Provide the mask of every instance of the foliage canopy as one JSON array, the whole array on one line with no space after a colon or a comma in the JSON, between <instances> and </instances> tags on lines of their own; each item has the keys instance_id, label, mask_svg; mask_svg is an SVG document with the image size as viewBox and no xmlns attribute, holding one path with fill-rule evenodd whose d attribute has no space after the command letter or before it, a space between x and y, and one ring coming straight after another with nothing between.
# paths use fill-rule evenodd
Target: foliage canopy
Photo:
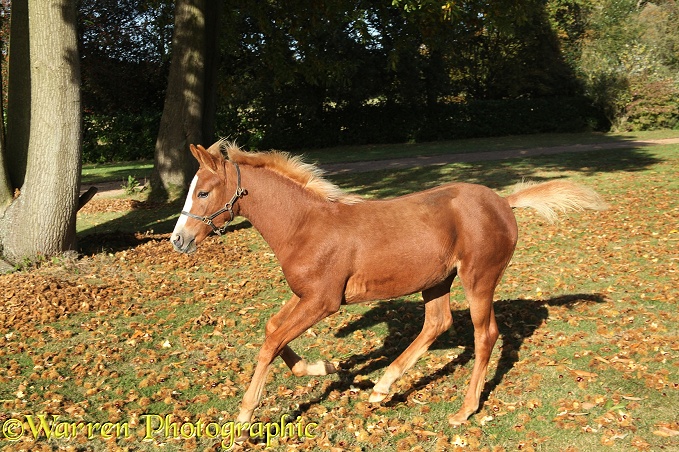
<instances>
[{"instance_id":1,"label":"foliage canopy","mask_svg":"<svg viewBox=\"0 0 679 452\"><path fill-rule=\"evenodd\" d=\"M678 127L679 6L674 1L598 0L561 0L513 2L410 0L259 1L247 0L227 4L220 13L221 25L217 51L220 64L217 79L217 134L249 147L305 148L344 144L416 141L492 135L585 130L641 130ZM83 77L83 100L86 116L84 156L89 162L150 157L158 127L171 56L174 2L169 0L80 0L78 20Z\"/></svg>"}]
</instances>

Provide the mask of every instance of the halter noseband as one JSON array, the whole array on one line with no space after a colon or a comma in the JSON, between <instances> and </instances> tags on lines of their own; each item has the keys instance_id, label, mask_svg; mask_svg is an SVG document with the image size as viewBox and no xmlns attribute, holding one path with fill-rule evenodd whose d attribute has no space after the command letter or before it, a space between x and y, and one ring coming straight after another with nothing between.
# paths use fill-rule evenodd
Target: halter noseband
<instances>
[{"instance_id":1,"label":"halter noseband","mask_svg":"<svg viewBox=\"0 0 679 452\"><path fill-rule=\"evenodd\" d=\"M238 199L244 196L248 192L241 187L241 176L239 167L237 163L233 162L237 175L237 186L236 191L229 202L228 202L220 209L208 216L199 216L187 211L182 210L181 214L200 221L210 226L215 233L220 236L226 232L226 228L231 224L235 216L233 211L233 207ZM218 228L213 222L214 219L225 212L230 213L230 219L224 223L222 227Z\"/></svg>"}]
</instances>

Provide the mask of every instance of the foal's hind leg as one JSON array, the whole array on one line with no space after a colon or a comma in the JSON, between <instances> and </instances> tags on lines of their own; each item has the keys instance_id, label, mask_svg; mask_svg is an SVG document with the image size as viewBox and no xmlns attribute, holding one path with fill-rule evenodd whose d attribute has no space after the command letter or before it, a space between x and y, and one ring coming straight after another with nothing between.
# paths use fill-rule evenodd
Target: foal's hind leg
<instances>
[{"instance_id":1,"label":"foal's hind leg","mask_svg":"<svg viewBox=\"0 0 679 452\"><path fill-rule=\"evenodd\" d=\"M338 369L331 363L321 360L314 363L309 363L298 355L287 345L281 351L280 356L295 376L320 376L335 373ZM281 323L297 305L300 299L294 294L289 301L283 305L279 312L272 316L266 325L265 333L268 338L278 327Z\"/></svg>"},{"instance_id":2,"label":"foal's hind leg","mask_svg":"<svg viewBox=\"0 0 679 452\"><path fill-rule=\"evenodd\" d=\"M498 276L495 272L486 270L486 274L480 275L459 273L461 278L470 307L470 312L474 328L475 361L468 389L462 406L458 412L449 418L449 423L454 426L463 424L479 408L480 398L484 385L490 357L495 344L499 336L499 332L492 304L494 291L502 273Z\"/></svg>"},{"instance_id":3,"label":"foal's hind leg","mask_svg":"<svg viewBox=\"0 0 679 452\"><path fill-rule=\"evenodd\" d=\"M387 369L384 374L376 384L369 398L369 402L380 402L388 395L392 384L406 372L429 347L439 335L448 329L452 324L452 317L450 309L450 288L453 276L449 280L434 288L423 291L423 296L425 303L425 316L423 328L417 337L407 348Z\"/></svg>"}]
</instances>

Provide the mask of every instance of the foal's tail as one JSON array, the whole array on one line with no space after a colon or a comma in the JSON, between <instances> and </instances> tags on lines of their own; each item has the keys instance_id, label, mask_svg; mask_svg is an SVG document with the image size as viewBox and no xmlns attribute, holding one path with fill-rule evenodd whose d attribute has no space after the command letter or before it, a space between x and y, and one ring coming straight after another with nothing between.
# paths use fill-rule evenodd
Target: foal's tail
<instances>
[{"instance_id":1,"label":"foal's tail","mask_svg":"<svg viewBox=\"0 0 679 452\"><path fill-rule=\"evenodd\" d=\"M568 181L556 180L543 183L527 183L523 182L516 185L513 193L506 198L512 208L525 207L534 208L541 215L551 222L555 222L559 212L565 212L569 210L576 210L581 211L586 209L597 210L605 210L609 207L596 192L590 188Z\"/></svg>"}]
</instances>

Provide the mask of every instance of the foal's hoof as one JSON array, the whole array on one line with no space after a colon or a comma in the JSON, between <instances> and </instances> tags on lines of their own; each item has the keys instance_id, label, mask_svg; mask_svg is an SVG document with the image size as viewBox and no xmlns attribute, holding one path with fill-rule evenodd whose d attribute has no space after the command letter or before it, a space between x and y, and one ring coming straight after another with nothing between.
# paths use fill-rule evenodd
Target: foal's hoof
<instances>
[{"instance_id":1,"label":"foal's hoof","mask_svg":"<svg viewBox=\"0 0 679 452\"><path fill-rule=\"evenodd\" d=\"M310 364L303 360L301 360L294 365L291 369L292 373L297 377L306 376L322 376L330 374L337 372L337 369L332 363L324 361L318 361L314 363Z\"/></svg>"},{"instance_id":2,"label":"foal's hoof","mask_svg":"<svg viewBox=\"0 0 679 452\"><path fill-rule=\"evenodd\" d=\"M229 447L223 448L222 450L226 451L243 450L247 445L249 438L249 433L241 433L241 435L234 439L232 443Z\"/></svg>"},{"instance_id":3,"label":"foal's hoof","mask_svg":"<svg viewBox=\"0 0 679 452\"><path fill-rule=\"evenodd\" d=\"M452 415L448 418L449 424L454 427L457 427L467 423L468 416L461 412L457 412L456 414Z\"/></svg>"},{"instance_id":4,"label":"foal's hoof","mask_svg":"<svg viewBox=\"0 0 679 452\"><path fill-rule=\"evenodd\" d=\"M250 439L249 434L242 433L234 442L234 444L240 446L244 446L246 442Z\"/></svg>"},{"instance_id":5,"label":"foal's hoof","mask_svg":"<svg viewBox=\"0 0 679 452\"><path fill-rule=\"evenodd\" d=\"M336 373L338 369L332 363L324 361L319 361L312 364L307 364L307 375L316 376L321 376Z\"/></svg>"},{"instance_id":6,"label":"foal's hoof","mask_svg":"<svg viewBox=\"0 0 679 452\"><path fill-rule=\"evenodd\" d=\"M378 403L383 401L388 395L388 393L383 393L373 390L368 400L371 403Z\"/></svg>"}]
</instances>

